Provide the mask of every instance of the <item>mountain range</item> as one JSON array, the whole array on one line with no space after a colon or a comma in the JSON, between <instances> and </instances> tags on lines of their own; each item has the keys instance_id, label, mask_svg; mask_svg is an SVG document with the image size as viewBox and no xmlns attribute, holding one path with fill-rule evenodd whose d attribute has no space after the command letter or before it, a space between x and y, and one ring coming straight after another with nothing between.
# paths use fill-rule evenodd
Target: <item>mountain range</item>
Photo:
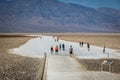
<instances>
[{"instance_id":1,"label":"mountain range","mask_svg":"<svg viewBox=\"0 0 120 80\"><path fill-rule=\"evenodd\" d=\"M70 3L65 3L55 0L0 0L0 30L1 34L3 32L120 32L120 10L116 10L118 9L104 7L95 9L95 8L86 7L81 5Z\"/></svg>"}]
</instances>

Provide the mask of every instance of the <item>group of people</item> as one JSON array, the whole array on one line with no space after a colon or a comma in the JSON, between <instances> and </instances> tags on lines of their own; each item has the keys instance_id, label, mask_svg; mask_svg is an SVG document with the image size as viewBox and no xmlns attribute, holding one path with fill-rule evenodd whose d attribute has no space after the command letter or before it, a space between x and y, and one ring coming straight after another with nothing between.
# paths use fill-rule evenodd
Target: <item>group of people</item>
<instances>
[{"instance_id":1,"label":"group of people","mask_svg":"<svg viewBox=\"0 0 120 80\"><path fill-rule=\"evenodd\" d=\"M52 55L54 54L52 53L58 54L59 51L65 51L65 44L63 43L61 44L60 42L59 44L55 46L51 46L50 50ZM70 57L71 57L73 53L73 49L72 46L70 46L69 51ZM55 42L59 42L59 38L55 36L53 36L53 38Z\"/></svg>"},{"instance_id":2,"label":"group of people","mask_svg":"<svg viewBox=\"0 0 120 80\"><path fill-rule=\"evenodd\" d=\"M79 44L82 48L84 44L83 42L79 42Z\"/></svg>"},{"instance_id":3,"label":"group of people","mask_svg":"<svg viewBox=\"0 0 120 80\"><path fill-rule=\"evenodd\" d=\"M87 43L87 48L89 52L90 50L90 45L88 41ZM80 47L83 47L84 43L85 42L79 42ZM103 53L105 53L106 49L105 44L103 48Z\"/></svg>"},{"instance_id":4,"label":"group of people","mask_svg":"<svg viewBox=\"0 0 120 80\"><path fill-rule=\"evenodd\" d=\"M80 47L83 47L84 43L85 42L79 42ZM90 50L90 45L87 41L87 46L89 52Z\"/></svg>"},{"instance_id":5,"label":"group of people","mask_svg":"<svg viewBox=\"0 0 120 80\"><path fill-rule=\"evenodd\" d=\"M59 42L59 38L54 36L53 37L55 41L55 42Z\"/></svg>"},{"instance_id":6,"label":"group of people","mask_svg":"<svg viewBox=\"0 0 120 80\"><path fill-rule=\"evenodd\" d=\"M65 51L65 44L63 43L64 44L59 43L59 45L54 46L56 47L51 46L50 51L51 49L51 53L52 55L55 51L55 55L56 54L60 51L62 50ZM73 54L73 49L72 44L69 48L69 53L71 58ZM59 42L59 38L54 36L53 37L55 41L55 42ZM83 47L84 46L84 42L79 42L80 47ZM87 41L87 46L89 52L90 50L90 45Z\"/></svg>"},{"instance_id":7,"label":"group of people","mask_svg":"<svg viewBox=\"0 0 120 80\"><path fill-rule=\"evenodd\" d=\"M59 51L65 51L65 44L64 43L62 44L60 43L55 46L51 46L50 50L52 55L54 53L57 54L58 54ZM70 45L69 50L70 57L72 57L74 52L73 53L73 49L72 45ZM59 38L54 36L53 35L53 40L54 38L55 42L59 42ZM88 51L90 51L90 46L89 42L86 43ZM79 46L82 47L84 46L84 42L79 42ZM105 46L104 44L103 53L105 53Z\"/></svg>"},{"instance_id":8,"label":"group of people","mask_svg":"<svg viewBox=\"0 0 120 80\"><path fill-rule=\"evenodd\" d=\"M54 50L56 55L60 49L61 50L65 51L65 47L64 42L61 46L61 44L59 44L59 48L57 44L54 49L52 45L50 49L51 50L51 54L53 54ZM73 54L73 50L72 46L70 46L69 51L70 56L71 58Z\"/></svg>"},{"instance_id":9,"label":"group of people","mask_svg":"<svg viewBox=\"0 0 120 80\"><path fill-rule=\"evenodd\" d=\"M65 48L65 44L63 43L64 44L59 44L59 47L57 44L55 47L51 46L50 51L51 49L51 53L52 55L54 51L56 55L60 49L60 51L63 50L64 52Z\"/></svg>"},{"instance_id":10,"label":"group of people","mask_svg":"<svg viewBox=\"0 0 120 80\"><path fill-rule=\"evenodd\" d=\"M52 45L50 49L51 53L52 55L53 53L58 54L58 52L62 50L63 51L65 51L65 44L63 43L64 44L58 43L60 44L53 47ZM72 45L70 45L69 50L70 57L72 57L73 53L73 49ZM55 42L59 42L59 38L54 36L53 37L55 41ZM80 47L83 47L84 46L84 42L79 42ZM87 46L89 52L90 50L90 45L87 41Z\"/></svg>"}]
</instances>

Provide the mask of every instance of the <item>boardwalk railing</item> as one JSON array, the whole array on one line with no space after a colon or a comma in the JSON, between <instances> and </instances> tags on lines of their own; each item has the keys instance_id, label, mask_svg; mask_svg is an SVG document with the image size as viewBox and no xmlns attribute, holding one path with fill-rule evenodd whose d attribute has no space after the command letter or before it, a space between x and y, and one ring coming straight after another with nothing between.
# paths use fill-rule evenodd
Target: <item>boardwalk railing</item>
<instances>
[{"instance_id":1,"label":"boardwalk railing","mask_svg":"<svg viewBox=\"0 0 120 80\"><path fill-rule=\"evenodd\" d=\"M85 69L83 70L87 70L87 67L89 67L85 64L84 63L82 60L78 60L78 58L76 54L74 54L73 57L80 65L81 63L81 66Z\"/></svg>"},{"instance_id":2,"label":"boardwalk railing","mask_svg":"<svg viewBox=\"0 0 120 80\"><path fill-rule=\"evenodd\" d=\"M47 55L48 54L44 53L44 57L45 57L44 61L42 74L41 79L42 80L46 80L46 65Z\"/></svg>"}]
</instances>

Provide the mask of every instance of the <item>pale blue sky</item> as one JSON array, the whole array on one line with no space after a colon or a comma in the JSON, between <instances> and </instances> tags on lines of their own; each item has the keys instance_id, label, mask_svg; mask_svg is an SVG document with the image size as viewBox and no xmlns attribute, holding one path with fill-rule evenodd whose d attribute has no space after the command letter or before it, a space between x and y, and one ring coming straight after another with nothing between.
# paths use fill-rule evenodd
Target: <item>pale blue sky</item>
<instances>
[{"instance_id":1,"label":"pale blue sky","mask_svg":"<svg viewBox=\"0 0 120 80\"><path fill-rule=\"evenodd\" d=\"M120 0L58 0L66 3L73 3L83 5L85 6L94 8L105 7L115 8L120 10Z\"/></svg>"}]
</instances>

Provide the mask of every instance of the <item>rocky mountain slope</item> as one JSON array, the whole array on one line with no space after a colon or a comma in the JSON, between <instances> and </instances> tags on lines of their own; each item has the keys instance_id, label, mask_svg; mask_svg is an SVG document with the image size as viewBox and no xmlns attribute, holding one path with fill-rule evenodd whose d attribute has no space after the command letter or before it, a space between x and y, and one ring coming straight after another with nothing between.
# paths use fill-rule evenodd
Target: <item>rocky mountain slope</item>
<instances>
[{"instance_id":1,"label":"rocky mountain slope","mask_svg":"<svg viewBox=\"0 0 120 80\"><path fill-rule=\"evenodd\" d=\"M102 8L96 9L87 7L80 5L75 4L67 3L60 2L56 0L0 0L0 32L120 32L120 10L113 9L109 8Z\"/></svg>"}]
</instances>

